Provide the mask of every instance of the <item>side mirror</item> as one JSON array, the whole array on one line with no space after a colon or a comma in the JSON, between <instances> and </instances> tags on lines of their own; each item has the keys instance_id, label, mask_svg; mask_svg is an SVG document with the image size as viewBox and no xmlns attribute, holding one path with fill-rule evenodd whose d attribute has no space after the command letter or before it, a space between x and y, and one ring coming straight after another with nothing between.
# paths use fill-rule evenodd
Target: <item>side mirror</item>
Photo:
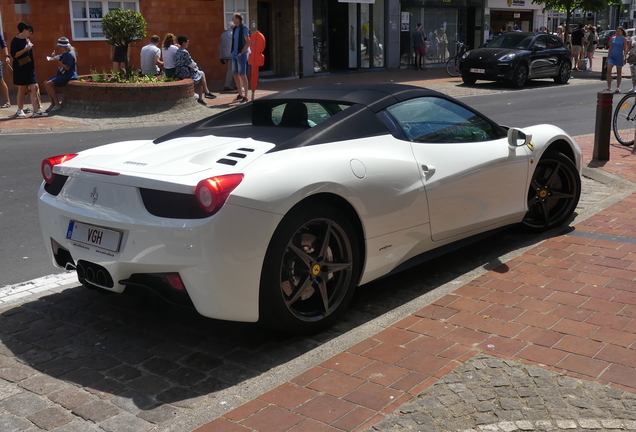
<instances>
[{"instance_id":1,"label":"side mirror","mask_svg":"<svg viewBox=\"0 0 636 432\"><path fill-rule=\"evenodd\" d=\"M507 134L508 144L510 148L514 149L525 145L529 145L532 141L532 135L528 134L520 129L514 128L510 128Z\"/></svg>"}]
</instances>

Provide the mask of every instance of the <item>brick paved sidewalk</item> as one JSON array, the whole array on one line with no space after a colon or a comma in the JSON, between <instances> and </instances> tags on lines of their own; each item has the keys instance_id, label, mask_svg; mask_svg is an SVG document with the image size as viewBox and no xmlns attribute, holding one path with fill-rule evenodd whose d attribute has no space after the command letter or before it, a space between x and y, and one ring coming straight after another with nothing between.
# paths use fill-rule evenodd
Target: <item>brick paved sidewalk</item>
<instances>
[{"instance_id":1,"label":"brick paved sidewalk","mask_svg":"<svg viewBox=\"0 0 636 432\"><path fill-rule=\"evenodd\" d=\"M363 431L377 424L387 426L387 416L445 377L456 368L482 352L536 366L588 382L603 384L629 395L636 393L636 209L636 193L626 198L577 225L573 229L543 242L518 257L506 262L372 337L349 348L287 382L200 428L196 432L255 431L265 432L346 431ZM636 182L636 159L631 149L612 143L612 161L589 163ZM536 430L549 427L544 423L511 423L499 429L494 424L489 430ZM584 161L591 161L593 136L577 137L584 152ZM565 429L594 426L606 430L599 421L592 423L559 423ZM636 424L621 421L604 425L633 430ZM441 420L435 426L441 430L458 430L450 417L446 428ZM466 408L469 415L479 415L479 407L473 404ZM490 422L511 420L493 415ZM634 397L626 397L631 401L630 412L634 414ZM636 415L630 415L626 420L636 420ZM524 411L520 411L521 420L525 420ZM431 425L420 430L432 431Z\"/></svg>"}]
</instances>

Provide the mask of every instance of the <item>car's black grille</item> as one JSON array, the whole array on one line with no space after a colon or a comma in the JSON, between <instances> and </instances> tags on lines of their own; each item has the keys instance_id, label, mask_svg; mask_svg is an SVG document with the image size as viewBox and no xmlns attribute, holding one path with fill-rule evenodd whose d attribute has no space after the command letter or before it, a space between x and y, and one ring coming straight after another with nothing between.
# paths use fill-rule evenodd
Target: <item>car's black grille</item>
<instances>
[{"instance_id":1,"label":"car's black grille","mask_svg":"<svg viewBox=\"0 0 636 432\"><path fill-rule=\"evenodd\" d=\"M141 196L146 210L153 215L166 218L185 219L199 219L211 216L203 210L199 205L196 199L195 195L140 188Z\"/></svg>"},{"instance_id":2,"label":"car's black grille","mask_svg":"<svg viewBox=\"0 0 636 432\"><path fill-rule=\"evenodd\" d=\"M44 187L45 191L50 194L56 196L60 193L65 183L69 176L65 176L57 174L54 177L52 184L46 183Z\"/></svg>"}]
</instances>

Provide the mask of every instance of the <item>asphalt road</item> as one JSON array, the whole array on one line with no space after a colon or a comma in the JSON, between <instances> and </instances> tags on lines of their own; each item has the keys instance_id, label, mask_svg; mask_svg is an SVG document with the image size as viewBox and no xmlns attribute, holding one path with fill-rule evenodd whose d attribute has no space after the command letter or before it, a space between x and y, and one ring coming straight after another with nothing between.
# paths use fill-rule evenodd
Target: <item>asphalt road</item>
<instances>
[{"instance_id":1,"label":"asphalt road","mask_svg":"<svg viewBox=\"0 0 636 432\"><path fill-rule=\"evenodd\" d=\"M128 139L153 139L179 127L173 126L93 132L78 132L26 135L0 136L0 287L26 281L61 271L53 267L48 258L38 223L36 192L41 181L40 164L43 159L50 156L75 152L103 144ZM603 85L597 79L559 87L546 80L533 82L525 89L466 97L460 99L501 124L521 127L543 123L551 123L559 126L572 135L593 133L596 104L596 94ZM495 83L482 83L484 89L501 90L501 86Z\"/></svg>"}]
</instances>

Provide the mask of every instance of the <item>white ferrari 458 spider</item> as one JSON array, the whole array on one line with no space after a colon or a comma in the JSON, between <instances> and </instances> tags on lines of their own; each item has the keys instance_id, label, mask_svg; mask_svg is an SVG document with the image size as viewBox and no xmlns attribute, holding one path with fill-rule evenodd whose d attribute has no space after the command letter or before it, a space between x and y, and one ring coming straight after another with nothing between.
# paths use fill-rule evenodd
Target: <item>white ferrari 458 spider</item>
<instances>
[{"instance_id":1,"label":"white ferrari 458 spider","mask_svg":"<svg viewBox=\"0 0 636 432\"><path fill-rule=\"evenodd\" d=\"M42 164L43 183L38 193L41 228L55 265L76 272L82 285L116 292L143 287L175 304L193 306L202 315L218 319L252 322L261 321L292 332L315 332L333 323L348 305L355 287L411 265L425 252L508 225L520 223L533 230L545 230L564 223L571 217L580 197L581 151L572 138L556 126L542 125L519 129L500 126L459 101L428 89L394 84L371 85L325 85L285 91L253 101L192 124L153 141L127 141L45 159Z\"/></svg>"}]
</instances>

